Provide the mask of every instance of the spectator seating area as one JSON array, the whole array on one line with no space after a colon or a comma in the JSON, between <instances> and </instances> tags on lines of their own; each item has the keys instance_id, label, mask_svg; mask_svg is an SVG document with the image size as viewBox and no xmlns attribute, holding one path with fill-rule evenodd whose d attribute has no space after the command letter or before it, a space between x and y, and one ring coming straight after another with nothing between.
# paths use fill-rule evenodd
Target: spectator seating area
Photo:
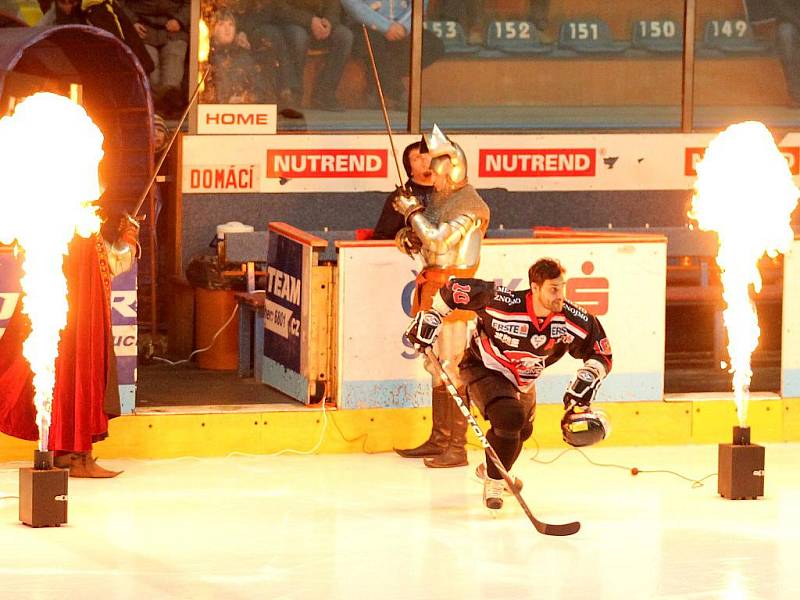
<instances>
[{"instance_id":1,"label":"spectator seating area","mask_svg":"<svg viewBox=\"0 0 800 600\"><path fill-rule=\"evenodd\" d=\"M505 55L548 55L553 58L572 58L590 55L623 55L630 57L641 57L643 52L657 55L682 53L683 43L683 23L673 19L639 19L633 23L630 41L617 41L607 21L597 18L564 21L559 27L557 43L543 43L542 33L529 21L492 21L486 26L483 44L469 44L461 24L455 21L424 21L425 28L444 41L446 54L459 56L470 55L477 58L495 58ZM767 54L772 53L772 43L755 40L752 29L743 18L709 20L702 27L703 34L695 50L698 57L722 57L726 55Z\"/></svg>"},{"instance_id":2,"label":"spectator seating area","mask_svg":"<svg viewBox=\"0 0 800 600\"><path fill-rule=\"evenodd\" d=\"M425 27L445 42L446 55L423 71L422 86L423 115L430 108L454 110L487 107L508 109L535 107L554 110L559 107L610 109L645 107L663 111L648 121L648 112L609 120L630 122L631 127L677 127L682 96L683 1L672 0L648 4L639 2L601 3L585 0L551 0L547 28L541 32L528 19L529 2L520 0L486 0L485 18L476 37L475 30L465 31L463 23L439 19L435 0L431 0ZM716 107L775 107L775 126L787 126L793 119L781 65L774 49L774 27L768 24L751 27L746 20L740 0L701 0L697 4L695 46L694 99L697 114L716 114ZM348 109L364 108L363 99L373 84L361 58L351 59L337 95ZM529 117L498 114L498 119L507 119L512 130ZM567 118L554 124L554 128L574 128ZM318 66L311 59L306 75L308 82ZM454 121L468 123L469 115L453 115ZM740 114L730 114L724 118L740 118Z\"/></svg>"}]
</instances>

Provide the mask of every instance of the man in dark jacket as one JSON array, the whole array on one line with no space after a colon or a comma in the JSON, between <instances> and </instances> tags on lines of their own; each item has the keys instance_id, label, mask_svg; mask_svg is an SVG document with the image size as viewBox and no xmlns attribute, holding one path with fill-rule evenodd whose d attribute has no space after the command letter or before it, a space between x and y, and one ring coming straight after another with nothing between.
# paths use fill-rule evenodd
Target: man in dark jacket
<instances>
[{"instance_id":1,"label":"man in dark jacket","mask_svg":"<svg viewBox=\"0 0 800 600\"><path fill-rule=\"evenodd\" d=\"M168 114L179 114L185 102L182 93L184 74L184 66L188 45L189 12L190 4L189 0L127 0L127 6L134 16L134 26L155 66L150 78L157 108Z\"/></svg>"},{"instance_id":2,"label":"man in dark jacket","mask_svg":"<svg viewBox=\"0 0 800 600\"><path fill-rule=\"evenodd\" d=\"M130 14L122 3L115 0L82 0L80 13L84 19L84 23L107 31L125 43L131 50L139 61L144 71L149 74L154 70L154 64L134 26Z\"/></svg>"},{"instance_id":3,"label":"man in dark jacket","mask_svg":"<svg viewBox=\"0 0 800 600\"><path fill-rule=\"evenodd\" d=\"M324 64L317 78L311 98L311 106L322 110L337 111L344 110L336 98L336 91L353 45L353 32L341 23L342 8L339 0L287 0L283 23L285 33L295 71L299 76L297 80L300 88L292 91L299 98L303 98L302 81L306 56L309 48L323 48L327 50Z\"/></svg>"},{"instance_id":4,"label":"man in dark jacket","mask_svg":"<svg viewBox=\"0 0 800 600\"><path fill-rule=\"evenodd\" d=\"M430 167L430 155L421 151L422 141L417 141L407 146L403 153L402 162L408 178L405 184L406 191L419 198L423 205L427 206L429 198L433 191L433 174ZM393 202L400 189L391 193L387 198L378 221L375 226L372 235L372 239L381 240L394 240L399 231L406 226L402 216L394 209Z\"/></svg>"}]
</instances>

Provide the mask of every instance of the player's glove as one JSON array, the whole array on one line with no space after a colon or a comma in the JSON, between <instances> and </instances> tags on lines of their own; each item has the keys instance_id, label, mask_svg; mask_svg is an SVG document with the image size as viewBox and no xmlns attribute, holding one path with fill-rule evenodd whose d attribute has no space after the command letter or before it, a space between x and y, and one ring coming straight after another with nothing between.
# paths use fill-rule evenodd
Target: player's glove
<instances>
[{"instance_id":1,"label":"player's glove","mask_svg":"<svg viewBox=\"0 0 800 600\"><path fill-rule=\"evenodd\" d=\"M574 379L569 383L563 399L564 407L568 410L576 406L588 408L595 397L601 381L604 374L596 367L587 363L578 370Z\"/></svg>"},{"instance_id":2,"label":"player's glove","mask_svg":"<svg viewBox=\"0 0 800 600\"><path fill-rule=\"evenodd\" d=\"M440 331L443 319L441 315L438 311L432 309L425 311L421 311L413 318L411 323L405 332L405 336L418 352L424 352L425 349L433 345Z\"/></svg>"},{"instance_id":3,"label":"player's glove","mask_svg":"<svg viewBox=\"0 0 800 600\"><path fill-rule=\"evenodd\" d=\"M393 201L393 206L395 210L403 216L407 225L409 219L415 214L425 209L417 197L406 193L404 189L398 189Z\"/></svg>"}]
</instances>

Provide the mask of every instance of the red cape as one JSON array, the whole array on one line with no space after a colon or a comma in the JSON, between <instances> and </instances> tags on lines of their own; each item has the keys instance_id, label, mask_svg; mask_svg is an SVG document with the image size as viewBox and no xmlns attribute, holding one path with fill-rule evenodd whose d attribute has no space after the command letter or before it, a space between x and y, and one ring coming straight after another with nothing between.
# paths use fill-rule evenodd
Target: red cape
<instances>
[{"instance_id":1,"label":"red cape","mask_svg":"<svg viewBox=\"0 0 800 600\"><path fill-rule=\"evenodd\" d=\"M115 376L110 378L113 355L113 344L110 319L110 280L105 247L100 235L87 239L76 237L70 245L70 252L64 262L64 272L67 278L69 309L67 324L61 335L56 370L52 422L49 439L49 449L64 452L89 452L93 442L107 437L108 417L119 414L118 398L115 408L105 408L107 391L117 395ZM4 334L0 339L0 431L12 436L29 440L39 440L33 403L32 374L28 363L22 354L22 343L31 327L28 318L20 312L20 300Z\"/></svg>"}]
</instances>

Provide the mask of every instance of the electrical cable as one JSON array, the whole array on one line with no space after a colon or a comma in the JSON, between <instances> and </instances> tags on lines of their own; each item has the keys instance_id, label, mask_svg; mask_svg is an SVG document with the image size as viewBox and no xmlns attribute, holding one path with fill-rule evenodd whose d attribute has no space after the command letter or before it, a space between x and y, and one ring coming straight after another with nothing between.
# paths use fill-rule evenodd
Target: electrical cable
<instances>
[{"instance_id":1,"label":"electrical cable","mask_svg":"<svg viewBox=\"0 0 800 600\"><path fill-rule=\"evenodd\" d=\"M272 453L261 455L258 456L279 456L285 454L310 455L315 453L323 443L328 424L328 419L326 407L327 391L327 383L326 385L326 391L321 401L321 405L323 418L322 427L319 437L315 445L311 449L304 451L288 448Z\"/></svg>"},{"instance_id":2,"label":"electrical cable","mask_svg":"<svg viewBox=\"0 0 800 600\"><path fill-rule=\"evenodd\" d=\"M209 350L213 345L218 337L222 332L231 322L238 311L239 308L238 303L227 320L213 336L210 344L204 348L195 350L185 359L177 361L171 361L165 358L157 356L151 356L152 360L154 360L166 363L172 366L176 366L188 362L197 354Z\"/></svg>"},{"instance_id":3,"label":"electrical cable","mask_svg":"<svg viewBox=\"0 0 800 600\"><path fill-rule=\"evenodd\" d=\"M711 473L701 478L697 479L690 477L676 471L665 469L642 469L614 463L602 463L592 460L583 449L574 447L567 448L561 451L553 458L548 460L544 460L537 458L541 449L535 438L531 439L536 447L534 455L529 459L537 463L545 465L553 464L563 456L570 452L577 452L593 466L609 468L615 468L627 471L633 476L644 473L651 474L670 474L690 482L693 489L705 486L704 481L709 478L717 475L717 472Z\"/></svg>"},{"instance_id":4,"label":"electrical cable","mask_svg":"<svg viewBox=\"0 0 800 600\"><path fill-rule=\"evenodd\" d=\"M286 448L272 453L262 454L257 454L234 451L225 455L224 458L241 457L266 457L279 456L285 454L310 455L316 453L319 448L323 443L328 425L328 418L326 403L328 396L328 386L326 381L326 388L325 393L321 402L322 416L322 428L318 438L313 447L307 450L299 450L291 448ZM149 463L157 463L186 460L201 460L208 457L183 456L166 459L130 459L145 461ZM334 422L341 435L341 429ZM342 434L343 439L347 441Z\"/></svg>"}]
</instances>

